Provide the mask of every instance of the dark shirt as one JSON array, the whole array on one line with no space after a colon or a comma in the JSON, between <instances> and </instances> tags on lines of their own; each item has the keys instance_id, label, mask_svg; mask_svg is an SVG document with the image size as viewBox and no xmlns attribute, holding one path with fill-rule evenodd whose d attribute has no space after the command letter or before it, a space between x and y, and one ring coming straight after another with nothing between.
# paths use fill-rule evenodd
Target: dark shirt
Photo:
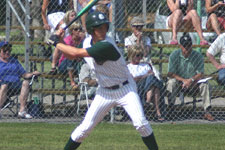
<instances>
[{"instance_id":1,"label":"dark shirt","mask_svg":"<svg viewBox=\"0 0 225 150\"><path fill-rule=\"evenodd\" d=\"M213 13L215 13L217 17L220 17L225 16L225 7L221 6L219 7L214 11L208 14L211 15ZM224 0L212 0L211 5L212 6L218 3L219 1L224 2Z\"/></svg>"},{"instance_id":2,"label":"dark shirt","mask_svg":"<svg viewBox=\"0 0 225 150\"><path fill-rule=\"evenodd\" d=\"M50 0L48 6L48 13L46 14L49 14L57 12L64 12L64 13L68 10L69 4L69 0L62 0L62 4L60 6L59 1L60 0Z\"/></svg>"}]
</instances>

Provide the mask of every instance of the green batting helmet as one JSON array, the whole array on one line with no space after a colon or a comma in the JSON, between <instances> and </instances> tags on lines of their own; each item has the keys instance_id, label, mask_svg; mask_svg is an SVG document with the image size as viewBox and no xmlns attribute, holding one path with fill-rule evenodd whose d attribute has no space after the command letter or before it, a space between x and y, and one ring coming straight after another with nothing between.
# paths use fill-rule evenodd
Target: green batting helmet
<instances>
[{"instance_id":1,"label":"green batting helmet","mask_svg":"<svg viewBox=\"0 0 225 150\"><path fill-rule=\"evenodd\" d=\"M86 18L86 28L88 33L91 34L93 32L93 28L100 25L105 24L109 24L109 20L107 18L104 13L99 12L95 11L95 12L88 14L88 16Z\"/></svg>"}]
</instances>

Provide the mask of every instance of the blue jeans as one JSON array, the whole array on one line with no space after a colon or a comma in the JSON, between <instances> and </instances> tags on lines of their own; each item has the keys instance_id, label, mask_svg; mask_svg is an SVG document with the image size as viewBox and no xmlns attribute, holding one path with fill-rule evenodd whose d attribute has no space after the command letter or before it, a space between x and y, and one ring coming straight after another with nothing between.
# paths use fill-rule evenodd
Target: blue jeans
<instances>
[{"instance_id":1,"label":"blue jeans","mask_svg":"<svg viewBox=\"0 0 225 150\"><path fill-rule=\"evenodd\" d=\"M220 84L225 85L225 67L224 69L220 69L218 73L218 80Z\"/></svg>"}]
</instances>

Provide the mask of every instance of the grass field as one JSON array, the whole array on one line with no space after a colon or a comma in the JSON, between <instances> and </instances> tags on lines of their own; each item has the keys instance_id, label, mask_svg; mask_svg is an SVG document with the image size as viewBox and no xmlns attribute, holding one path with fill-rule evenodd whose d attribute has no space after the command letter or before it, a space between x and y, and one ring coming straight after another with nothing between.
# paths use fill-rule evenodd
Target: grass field
<instances>
[{"instance_id":1,"label":"grass field","mask_svg":"<svg viewBox=\"0 0 225 150\"><path fill-rule=\"evenodd\" d=\"M0 123L0 150L62 150L65 144L71 133L76 125L72 124L64 124L42 123ZM152 126L159 146L159 150L225 150L225 125L219 124L154 124ZM134 128L131 124L120 124L100 123L87 139L83 142L79 148L79 150L147 150L140 137L138 132Z\"/></svg>"}]
</instances>

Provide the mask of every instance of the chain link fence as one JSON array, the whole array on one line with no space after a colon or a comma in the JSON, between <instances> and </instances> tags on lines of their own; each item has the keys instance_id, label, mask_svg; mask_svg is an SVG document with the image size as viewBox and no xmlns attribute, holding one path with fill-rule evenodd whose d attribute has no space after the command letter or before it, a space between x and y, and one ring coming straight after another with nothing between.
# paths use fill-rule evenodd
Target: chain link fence
<instances>
[{"instance_id":1,"label":"chain link fence","mask_svg":"<svg viewBox=\"0 0 225 150\"><path fill-rule=\"evenodd\" d=\"M200 46L200 42L198 34L193 29L179 30L177 37L178 41L185 32L191 36L193 44L193 50L202 53L202 57L192 61L196 64L203 60L204 67L200 65L192 65L203 67L205 78L210 77L213 78L202 84L208 86L196 86L187 90L182 88L180 83L175 84L167 77L170 56L174 51L180 49L178 46L173 46L169 45L172 38L172 31L165 25L170 12L165 0L120 0L122 1L111 0L112 10L112 36L116 41L119 47L123 53L131 73L135 78L138 75L143 75L147 72L153 72L146 78L141 80L137 80L138 90L146 116L151 121L171 121L190 120L195 119L200 120L204 120L206 111L212 115L216 121L224 120L225 105L224 92L224 86L217 81L217 69L210 62L206 56L207 46ZM9 0L2 0L0 3L0 23L1 41L5 40L10 42L12 46L11 56L17 59L26 72L40 71L41 75L27 80L21 79L17 89L8 90L5 103L1 105L1 120L14 120L17 116L22 101L20 92L22 86L26 81L29 94L27 98L27 112L31 114L35 120L50 121L48 120L67 121L81 120L84 116L95 95L96 86L95 77L93 71L89 69L84 60L81 60L72 62L64 59L61 53L56 53L54 48L46 44L45 39L47 35L42 18L42 1L36 0L17 1ZM204 37L210 44L214 41L216 36L215 32L208 32L206 28L207 16L204 1L194 0L194 8L201 16L201 25ZM108 121L128 121L129 117L124 110L124 109L118 106L108 113L104 119ZM77 0L66 1L65 7L62 8L65 13L74 8L80 10L81 5ZM139 64L143 70L138 70L138 65L131 65L136 57L140 57L139 62L146 62ZM54 4L50 3L47 9L54 11L54 8L61 2L56 0ZM135 28L141 32L141 40L134 36L135 32ZM172 87L175 92L173 101L170 92ZM18 77L20 72L18 67L14 72ZM60 71L60 64L63 60L65 65ZM2 81L4 76L4 71L0 71ZM87 75L89 81L85 80L83 75ZM138 40L139 46L133 46ZM188 68L184 66L184 71ZM169 82L174 84L169 86ZM200 94L205 94L205 98ZM219 59L219 55L215 58ZM201 92L205 89L205 93ZM57 70L54 70L54 65ZM74 6L69 3L72 2Z\"/></svg>"}]
</instances>

